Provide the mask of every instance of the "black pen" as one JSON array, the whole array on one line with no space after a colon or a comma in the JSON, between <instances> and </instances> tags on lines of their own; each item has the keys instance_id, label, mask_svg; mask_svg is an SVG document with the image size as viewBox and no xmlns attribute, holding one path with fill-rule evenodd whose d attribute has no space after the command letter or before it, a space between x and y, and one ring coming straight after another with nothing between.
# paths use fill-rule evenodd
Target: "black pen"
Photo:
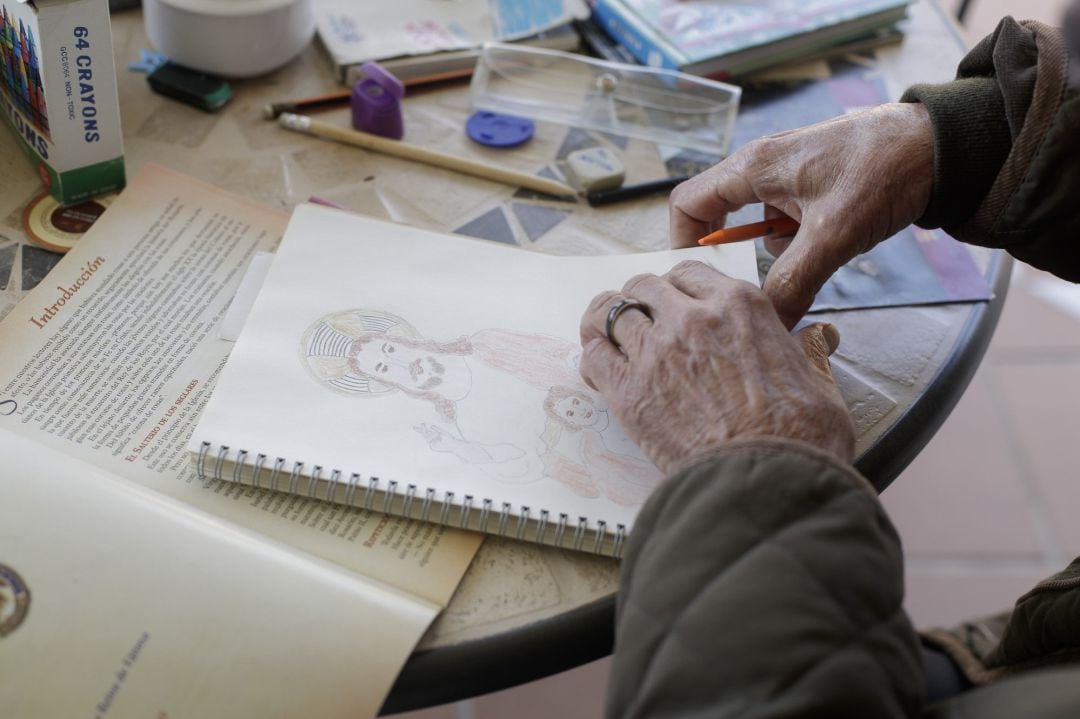
<instances>
[{"instance_id":1,"label":"black pen","mask_svg":"<svg viewBox=\"0 0 1080 719\"><path fill-rule=\"evenodd\" d=\"M649 195L672 190L675 186L689 179L689 174L661 179L614 189L586 193L585 197L589 205L594 207L637 198Z\"/></svg>"}]
</instances>

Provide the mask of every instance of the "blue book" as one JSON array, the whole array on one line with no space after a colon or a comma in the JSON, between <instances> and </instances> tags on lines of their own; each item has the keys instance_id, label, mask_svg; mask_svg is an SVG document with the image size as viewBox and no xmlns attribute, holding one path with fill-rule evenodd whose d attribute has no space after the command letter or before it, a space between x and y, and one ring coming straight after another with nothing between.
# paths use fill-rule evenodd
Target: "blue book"
<instances>
[{"instance_id":1,"label":"blue book","mask_svg":"<svg viewBox=\"0 0 1080 719\"><path fill-rule=\"evenodd\" d=\"M611 37L623 45L640 63L718 79L741 75L764 67L813 55L834 46L870 35L897 22L904 17L909 0L765 0L754 3L719 0L594 0L593 17Z\"/></svg>"}]
</instances>

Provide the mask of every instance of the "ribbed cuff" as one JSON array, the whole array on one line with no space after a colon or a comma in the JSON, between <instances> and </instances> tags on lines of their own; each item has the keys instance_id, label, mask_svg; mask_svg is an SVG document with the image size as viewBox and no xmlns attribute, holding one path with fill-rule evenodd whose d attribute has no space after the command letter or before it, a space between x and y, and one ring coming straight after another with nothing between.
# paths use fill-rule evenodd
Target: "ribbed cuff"
<instances>
[{"instance_id":1,"label":"ribbed cuff","mask_svg":"<svg viewBox=\"0 0 1080 719\"><path fill-rule=\"evenodd\" d=\"M997 81L993 78L978 77L961 79L938 85L916 85L908 89L901 98L901 102L922 102L928 110L934 134L934 182L927 210L915 223L924 228L953 227L960 225L975 212L992 185L1011 148L1012 139L1005 112L1005 103Z\"/></svg>"}]
</instances>

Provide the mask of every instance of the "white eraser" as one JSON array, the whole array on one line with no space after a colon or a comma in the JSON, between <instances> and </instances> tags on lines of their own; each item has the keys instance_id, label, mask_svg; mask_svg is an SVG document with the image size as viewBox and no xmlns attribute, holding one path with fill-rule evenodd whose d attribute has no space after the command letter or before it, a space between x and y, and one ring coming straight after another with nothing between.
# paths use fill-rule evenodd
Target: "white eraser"
<instances>
[{"instance_id":1,"label":"white eraser","mask_svg":"<svg viewBox=\"0 0 1080 719\"><path fill-rule=\"evenodd\" d=\"M570 174L581 190L587 192L614 189L621 186L625 176L623 164L616 153L608 149L600 147L595 147L575 151L569 154L566 159L568 169Z\"/></svg>"}]
</instances>

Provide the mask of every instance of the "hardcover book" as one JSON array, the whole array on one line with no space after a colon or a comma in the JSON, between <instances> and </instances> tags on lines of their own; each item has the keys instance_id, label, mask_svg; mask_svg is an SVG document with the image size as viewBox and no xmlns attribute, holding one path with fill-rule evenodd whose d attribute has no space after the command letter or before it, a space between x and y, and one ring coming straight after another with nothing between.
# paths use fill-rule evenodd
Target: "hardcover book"
<instances>
[{"instance_id":1,"label":"hardcover book","mask_svg":"<svg viewBox=\"0 0 1080 719\"><path fill-rule=\"evenodd\" d=\"M771 65L798 59L835 45L869 35L903 18L909 0L764 0L752 3L709 0L594 0L593 16L611 36L626 47L640 63L719 79L741 75Z\"/></svg>"},{"instance_id":2,"label":"hardcover book","mask_svg":"<svg viewBox=\"0 0 1080 719\"><path fill-rule=\"evenodd\" d=\"M662 252L590 257L551 256L458 236L444 235L314 206L298 207L246 322L188 447L201 475L534 542L616 556L640 506L662 477L618 426L603 399L580 379L580 318L592 297L642 272L664 273L683 259L700 259L741 280L757 280L751 243Z\"/></svg>"}]
</instances>

